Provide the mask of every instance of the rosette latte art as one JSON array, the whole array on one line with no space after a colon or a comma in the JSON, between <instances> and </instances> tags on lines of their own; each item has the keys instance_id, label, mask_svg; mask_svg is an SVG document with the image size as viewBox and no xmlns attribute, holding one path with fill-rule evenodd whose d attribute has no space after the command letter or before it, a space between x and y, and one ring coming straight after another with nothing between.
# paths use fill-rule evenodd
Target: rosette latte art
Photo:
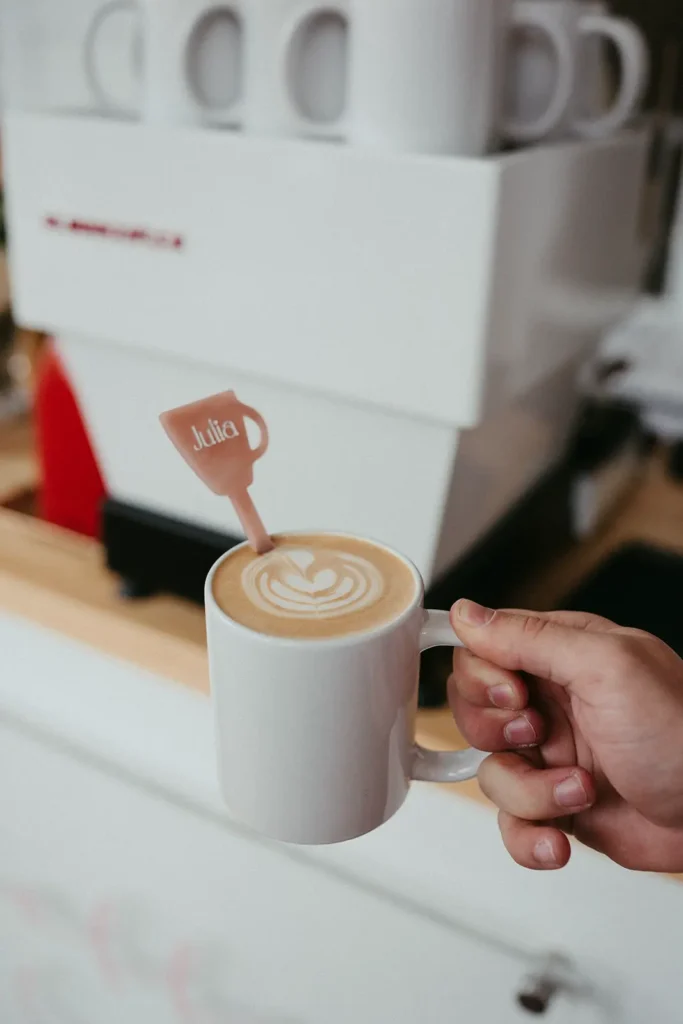
<instances>
[{"instance_id":1,"label":"rosette latte art","mask_svg":"<svg viewBox=\"0 0 683 1024\"><path fill-rule=\"evenodd\" d=\"M377 567L363 557L339 550L319 550L303 547L281 547L247 566L242 573L242 585L245 596L257 607L277 617L303 619L324 619L348 615L370 607L382 598L384 590L384 581Z\"/></svg>"},{"instance_id":2,"label":"rosette latte art","mask_svg":"<svg viewBox=\"0 0 683 1024\"><path fill-rule=\"evenodd\" d=\"M234 622L260 633L299 639L321 639L351 635L379 628L392 621L411 605L421 584L414 570L400 557L370 541L338 534L302 533L273 536L275 550L260 556L247 545L241 545L225 557L214 578L213 592L219 606Z\"/></svg>"}]
</instances>

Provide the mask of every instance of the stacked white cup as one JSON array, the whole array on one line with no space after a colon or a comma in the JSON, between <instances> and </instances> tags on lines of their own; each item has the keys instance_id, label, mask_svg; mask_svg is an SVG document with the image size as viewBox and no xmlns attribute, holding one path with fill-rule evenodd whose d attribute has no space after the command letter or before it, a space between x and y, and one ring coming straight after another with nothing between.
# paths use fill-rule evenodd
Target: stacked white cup
<instances>
[{"instance_id":1,"label":"stacked white cup","mask_svg":"<svg viewBox=\"0 0 683 1024\"><path fill-rule=\"evenodd\" d=\"M347 0L335 0L322 4L317 0L251 0L251 31L246 56L250 66L245 115L245 131L262 136L300 136L341 140L347 137L349 45L349 14Z\"/></svg>"},{"instance_id":2,"label":"stacked white cup","mask_svg":"<svg viewBox=\"0 0 683 1024\"><path fill-rule=\"evenodd\" d=\"M515 0L515 11L523 16L532 9L546 21L548 38L553 37L554 54L544 45L546 41L523 32L523 21L518 23L522 30L514 33L508 56L506 93L508 101L516 110L512 123L526 123L566 69L569 73L563 92L562 114L544 135L550 138L565 138L571 136L598 138L609 136L629 121L637 110L647 81L648 55L643 35L631 21L609 15L603 2L570 0ZM620 58L621 70L620 80L613 102L606 104L606 43L612 43Z\"/></svg>"},{"instance_id":3,"label":"stacked white cup","mask_svg":"<svg viewBox=\"0 0 683 1024\"><path fill-rule=\"evenodd\" d=\"M138 10L138 21L128 45L143 50L140 114L145 122L235 128L258 136L304 137L342 141L355 146L397 152L481 157L504 142L525 143L576 136L599 138L617 131L637 110L647 77L647 53L643 37L633 23L608 15L599 0L341 0L224 0L220 7L208 0L114 0L97 12L85 43L85 60L92 89L101 106L113 112L130 113L104 87L96 58L98 42L116 12ZM615 100L607 110L586 114L583 108L599 88L605 40L614 44L621 58L621 79Z\"/></svg>"}]
</instances>

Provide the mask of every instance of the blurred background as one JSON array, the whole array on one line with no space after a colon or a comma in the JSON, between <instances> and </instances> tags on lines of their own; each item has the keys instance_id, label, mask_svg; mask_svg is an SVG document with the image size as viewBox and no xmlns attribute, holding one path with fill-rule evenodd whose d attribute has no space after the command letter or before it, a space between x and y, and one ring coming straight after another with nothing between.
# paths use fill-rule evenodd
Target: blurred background
<instances>
[{"instance_id":1,"label":"blurred background","mask_svg":"<svg viewBox=\"0 0 683 1024\"><path fill-rule=\"evenodd\" d=\"M157 424L162 411L228 388L264 415L272 443L252 493L269 530L333 529L379 538L411 556L426 580L428 606L447 609L462 595L492 606L584 609L655 633L683 655L680 595L683 589L683 11L674 0L334 0L243 0L218 4L197 0L1 0L0 37L3 106L0 307L0 1007L3 1022L198 1022L202 1024L370 1024L471 1018L498 1024L540 1014L555 1022L682 1022L678 958L683 889L677 882L629 874L581 849L561 877L528 878L500 850L493 814L475 785L415 791L401 814L376 834L329 850L288 849L255 838L227 817L215 790L202 594L207 570L242 535L236 513L190 475ZM431 748L463 745L444 706L450 651L422 656L418 734Z\"/></svg>"}]
</instances>

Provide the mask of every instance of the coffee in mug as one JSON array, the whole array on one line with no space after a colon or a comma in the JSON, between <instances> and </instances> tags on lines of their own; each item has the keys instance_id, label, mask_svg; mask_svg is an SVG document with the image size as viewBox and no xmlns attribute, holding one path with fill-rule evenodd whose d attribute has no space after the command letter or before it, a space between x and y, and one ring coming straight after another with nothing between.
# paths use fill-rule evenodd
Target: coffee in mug
<instances>
[{"instance_id":1,"label":"coffee in mug","mask_svg":"<svg viewBox=\"0 0 683 1024\"><path fill-rule=\"evenodd\" d=\"M257 831L275 839L302 844L336 843L358 837L387 821L402 806L411 781L456 782L474 777L485 755L477 750L435 751L424 749L414 740L420 652L436 645L459 645L447 612L423 609L423 582L416 568L401 554L376 541L333 533L310 531L273 536L274 550L260 557L246 544L221 557L207 577L205 596L211 688L215 715L220 785L226 804L235 817Z\"/></svg>"},{"instance_id":2,"label":"coffee in mug","mask_svg":"<svg viewBox=\"0 0 683 1024\"><path fill-rule=\"evenodd\" d=\"M270 636L312 639L347 636L379 628L402 613L416 596L416 581L406 563L387 550L369 541L338 535L310 533L274 537L275 549L261 556L246 546L226 556L213 580L213 593L218 606L234 621L245 627Z\"/></svg>"}]
</instances>

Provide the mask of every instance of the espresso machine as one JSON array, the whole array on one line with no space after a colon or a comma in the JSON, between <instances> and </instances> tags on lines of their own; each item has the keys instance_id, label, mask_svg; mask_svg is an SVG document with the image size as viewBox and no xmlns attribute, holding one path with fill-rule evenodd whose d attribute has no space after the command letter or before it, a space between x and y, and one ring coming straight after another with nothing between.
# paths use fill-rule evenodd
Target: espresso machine
<instances>
[{"instance_id":1,"label":"espresso machine","mask_svg":"<svg viewBox=\"0 0 683 1024\"><path fill-rule=\"evenodd\" d=\"M94 84L89 43L102 6L95 0L26 0L4 6L2 33L5 106L3 140L15 316L19 323L51 333L73 385L110 494L102 527L109 562L133 595L163 588L199 599L207 567L241 532L230 505L208 493L179 461L158 424L159 412L227 388L261 412L270 427L271 449L260 465L252 495L269 530L336 529L382 539L410 556L425 576L434 604L445 606L463 593L492 602L567 530L568 445L577 411L576 369L607 329L626 315L636 299L649 240L640 233L640 203L646 171L647 132L637 126L595 141L570 139L473 158L390 152L311 137L278 137L141 111L137 59L117 65L121 36L98 37L99 61L113 71L114 104Z\"/></svg>"}]
</instances>

